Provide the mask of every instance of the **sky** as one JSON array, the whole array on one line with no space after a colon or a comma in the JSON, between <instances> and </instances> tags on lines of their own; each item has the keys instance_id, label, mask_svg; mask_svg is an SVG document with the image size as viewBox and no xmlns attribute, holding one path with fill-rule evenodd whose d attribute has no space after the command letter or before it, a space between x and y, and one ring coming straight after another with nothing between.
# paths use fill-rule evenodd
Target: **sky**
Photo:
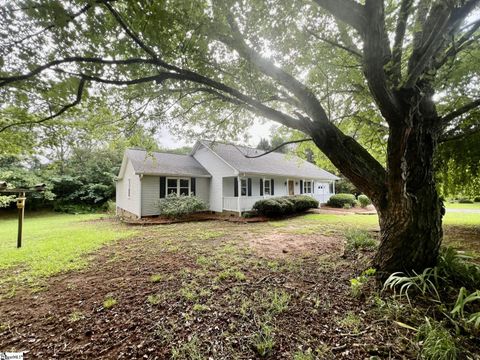
<instances>
[{"instance_id":1,"label":"sky","mask_svg":"<svg viewBox=\"0 0 480 360\"><path fill-rule=\"evenodd\" d=\"M247 130L247 134L249 135L249 141L241 145L246 145L256 147L259 142L261 138L265 138L270 139L271 135L271 127L277 125L278 127L278 124L272 121L263 121L258 119L254 121L254 125L249 127ZM158 141L159 145L163 148L167 148L171 149L180 147L185 146L192 146L197 139L192 139L191 141L187 141L184 139L178 138L171 134L167 127L163 127L158 137ZM221 140L220 138L215 140Z\"/></svg>"}]
</instances>

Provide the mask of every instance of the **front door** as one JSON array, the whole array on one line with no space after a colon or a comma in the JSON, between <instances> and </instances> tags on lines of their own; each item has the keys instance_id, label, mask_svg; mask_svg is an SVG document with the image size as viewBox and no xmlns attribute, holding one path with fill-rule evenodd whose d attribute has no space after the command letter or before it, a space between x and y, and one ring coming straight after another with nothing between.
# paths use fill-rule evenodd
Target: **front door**
<instances>
[{"instance_id":1,"label":"front door","mask_svg":"<svg viewBox=\"0 0 480 360\"><path fill-rule=\"evenodd\" d=\"M294 195L294 182L293 180L289 180L288 183L288 191L289 195Z\"/></svg>"}]
</instances>

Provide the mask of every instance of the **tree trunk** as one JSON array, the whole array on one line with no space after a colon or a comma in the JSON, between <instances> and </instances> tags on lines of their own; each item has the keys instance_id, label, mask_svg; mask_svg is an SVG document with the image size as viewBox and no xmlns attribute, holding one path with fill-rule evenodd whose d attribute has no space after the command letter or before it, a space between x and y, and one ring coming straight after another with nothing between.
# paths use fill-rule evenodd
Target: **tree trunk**
<instances>
[{"instance_id":1,"label":"tree trunk","mask_svg":"<svg viewBox=\"0 0 480 360\"><path fill-rule=\"evenodd\" d=\"M405 121L400 124L391 125L388 144L387 173L387 193L385 199L377 205L381 235L381 240L379 248L374 259L374 265L379 272L379 277L383 279L390 274L399 271L409 273L413 271L420 272L426 268L435 266L443 234L442 229L443 204L438 195L435 184L433 161L434 154L441 129L439 120L432 102L428 97L424 98L417 96L408 98L409 106L413 103L419 105L405 107L410 109L405 117Z\"/></svg>"},{"instance_id":2,"label":"tree trunk","mask_svg":"<svg viewBox=\"0 0 480 360\"><path fill-rule=\"evenodd\" d=\"M408 194L408 198L400 203L393 204L383 211L379 211L379 219L381 235L380 245L374 259L374 265L378 272L379 277L383 279L391 273L400 271L409 273L413 271L420 272L425 268L435 266L442 237L442 204L433 184L426 184L414 193Z\"/></svg>"}]
</instances>

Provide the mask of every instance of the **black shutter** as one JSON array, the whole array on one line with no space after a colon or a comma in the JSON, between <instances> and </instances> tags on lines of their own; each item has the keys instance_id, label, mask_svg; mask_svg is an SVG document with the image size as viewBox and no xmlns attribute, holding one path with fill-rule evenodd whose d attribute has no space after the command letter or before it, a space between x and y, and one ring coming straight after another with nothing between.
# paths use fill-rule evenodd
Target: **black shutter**
<instances>
[{"instance_id":1,"label":"black shutter","mask_svg":"<svg viewBox=\"0 0 480 360\"><path fill-rule=\"evenodd\" d=\"M237 197L238 197L238 178L234 178L234 196Z\"/></svg>"},{"instance_id":2,"label":"black shutter","mask_svg":"<svg viewBox=\"0 0 480 360\"><path fill-rule=\"evenodd\" d=\"M160 177L160 198L165 198L166 194L166 177Z\"/></svg>"},{"instance_id":3,"label":"black shutter","mask_svg":"<svg viewBox=\"0 0 480 360\"><path fill-rule=\"evenodd\" d=\"M315 192L315 183L313 180L311 183L311 193L314 194Z\"/></svg>"},{"instance_id":4,"label":"black shutter","mask_svg":"<svg viewBox=\"0 0 480 360\"><path fill-rule=\"evenodd\" d=\"M250 178L248 178L247 182L248 196L252 196L252 179Z\"/></svg>"},{"instance_id":5,"label":"black shutter","mask_svg":"<svg viewBox=\"0 0 480 360\"><path fill-rule=\"evenodd\" d=\"M191 192L191 195L195 196L196 194L196 178L192 177L190 182L191 190L190 188Z\"/></svg>"},{"instance_id":6,"label":"black shutter","mask_svg":"<svg viewBox=\"0 0 480 360\"><path fill-rule=\"evenodd\" d=\"M274 179L271 179L271 185L270 183L271 189L271 195L274 195Z\"/></svg>"},{"instance_id":7,"label":"black shutter","mask_svg":"<svg viewBox=\"0 0 480 360\"><path fill-rule=\"evenodd\" d=\"M300 180L300 194L303 194L303 180Z\"/></svg>"},{"instance_id":8,"label":"black shutter","mask_svg":"<svg viewBox=\"0 0 480 360\"><path fill-rule=\"evenodd\" d=\"M263 189L264 191L263 186L263 180L264 179L260 178L260 196L263 196Z\"/></svg>"}]
</instances>

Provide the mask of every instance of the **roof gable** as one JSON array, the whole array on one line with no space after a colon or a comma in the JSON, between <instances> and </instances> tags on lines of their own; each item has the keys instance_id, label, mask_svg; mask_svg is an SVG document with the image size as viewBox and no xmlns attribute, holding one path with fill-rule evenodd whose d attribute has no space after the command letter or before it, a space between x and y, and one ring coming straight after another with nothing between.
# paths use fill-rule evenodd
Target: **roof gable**
<instances>
[{"instance_id":1,"label":"roof gable","mask_svg":"<svg viewBox=\"0 0 480 360\"><path fill-rule=\"evenodd\" d=\"M125 153L120 172L119 177L123 176L124 162L129 161L131 162L136 174L151 175L161 175L203 177L210 177L210 175L205 168L190 155L184 155L155 152L148 152L144 150L127 149Z\"/></svg>"},{"instance_id":2,"label":"roof gable","mask_svg":"<svg viewBox=\"0 0 480 360\"><path fill-rule=\"evenodd\" d=\"M248 158L244 156L255 156L265 153L265 151L248 147L209 141L199 141L195 146L193 152L197 150L200 144L209 149L224 160L228 164L241 173L274 175L332 180L338 180L338 177L294 155L272 152L257 158Z\"/></svg>"}]
</instances>

